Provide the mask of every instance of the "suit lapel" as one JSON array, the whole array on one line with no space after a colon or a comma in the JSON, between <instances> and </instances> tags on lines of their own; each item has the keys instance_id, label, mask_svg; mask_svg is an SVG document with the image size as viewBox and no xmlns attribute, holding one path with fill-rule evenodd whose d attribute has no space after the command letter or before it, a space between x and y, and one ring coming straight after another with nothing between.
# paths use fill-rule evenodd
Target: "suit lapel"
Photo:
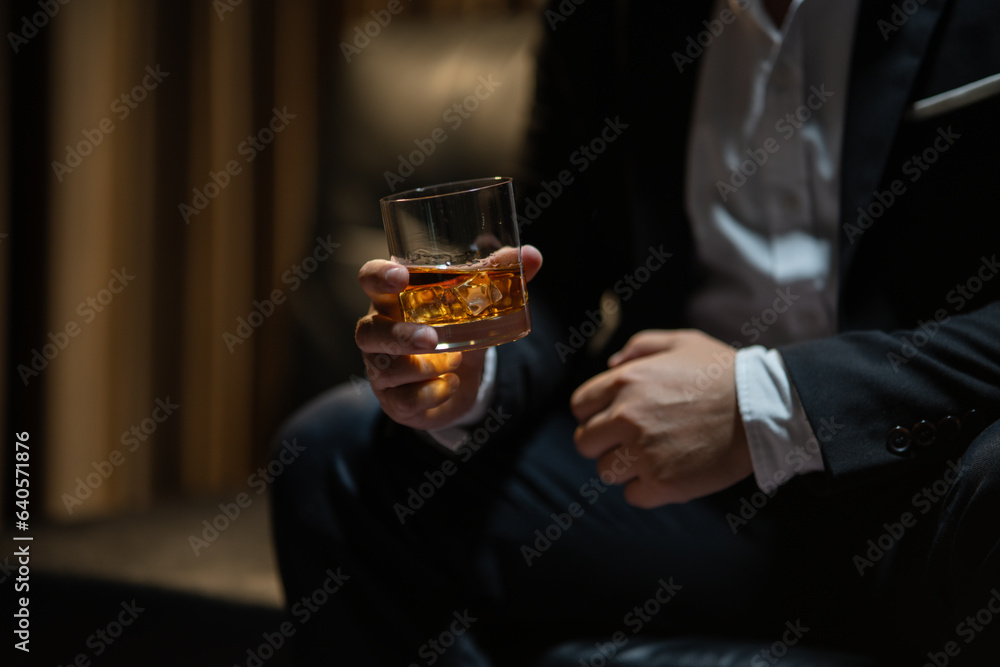
<instances>
[{"instance_id":1,"label":"suit lapel","mask_svg":"<svg viewBox=\"0 0 1000 667\"><path fill-rule=\"evenodd\" d=\"M858 223L858 209L869 204L886 168L886 161L898 128L906 112L914 82L930 40L948 0L926 0L911 16L896 8L900 3L888 0L862 1L858 10L850 75L850 83L845 120L842 161L840 257L839 261L841 285L844 280L860 239L854 238L846 231Z\"/></svg>"}]
</instances>

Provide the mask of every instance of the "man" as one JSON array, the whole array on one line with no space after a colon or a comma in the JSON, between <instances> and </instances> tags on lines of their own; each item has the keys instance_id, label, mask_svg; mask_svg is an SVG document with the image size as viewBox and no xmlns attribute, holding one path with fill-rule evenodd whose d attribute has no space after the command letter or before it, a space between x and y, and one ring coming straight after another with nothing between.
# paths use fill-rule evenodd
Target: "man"
<instances>
[{"instance_id":1,"label":"man","mask_svg":"<svg viewBox=\"0 0 1000 667\"><path fill-rule=\"evenodd\" d=\"M356 330L374 393L338 389L298 415L284 434L305 443L310 461L275 481L276 539L290 605L336 574L342 585L296 636L316 664L492 664L523 664L562 640L591 640L593 665L649 637L703 635L851 649L896 664L926 659L975 662L993 646L985 613L996 590L999 533L987 509L997 506L1000 397L999 225L991 192L996 171L1000 6L984 0L906 2L830 0L663 3L634 1L549 7L530 145L534 155L521 217L534 331L524 340L487 352L433 354L434 329L399 322L396 295L408 282L404 268L382 260L367 263L358 276L373 305Z\"/></svg>"}]
</instances>

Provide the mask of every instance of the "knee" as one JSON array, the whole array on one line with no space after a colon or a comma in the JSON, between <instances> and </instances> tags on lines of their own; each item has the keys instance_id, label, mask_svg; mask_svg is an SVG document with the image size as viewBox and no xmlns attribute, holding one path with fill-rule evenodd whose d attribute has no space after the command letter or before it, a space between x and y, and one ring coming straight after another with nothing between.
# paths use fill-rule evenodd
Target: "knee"
<instances>
[{"instance_id":1,"label":"knee","mask_svg":"<svg viewBox=\"0 0 1000 667\"><path fill-rule=\"evenodd\" d=\"M994 497L1000 493L1000 420L987 427L971 442L961 459L958 472L960 495L963 486L965 495Z\"/></svg>"},{"instance_id":2,"label":"knee","mask_svg":"<svg viewBox=\"0 0 1000 667\"><path fill-rule=\"evenodd\" d=\"M988 427L973 440L956 466L957 478L951 487L943 508L937 536L937 545L941 548L943 560L950 563L952 578L972 580L987 569L1000 573L1000 533L995 518L996 508L1000 506L1000 421Z\"/></svg>"},{"instance_id":3,"label":"knee","mask_svg":"<svg viewBox=\"0 0 1000 667\"><path fill-rule=\"evenodd\" d=\"M348 473L348 461L370 441L380 413L378 402L369 389L347 385L341 385L320 396L302 408L285 422L274 437L268 470L271 481L273 501L277 511L306 505L328 494L330 485Z\"/></svg>"}]
</instances>

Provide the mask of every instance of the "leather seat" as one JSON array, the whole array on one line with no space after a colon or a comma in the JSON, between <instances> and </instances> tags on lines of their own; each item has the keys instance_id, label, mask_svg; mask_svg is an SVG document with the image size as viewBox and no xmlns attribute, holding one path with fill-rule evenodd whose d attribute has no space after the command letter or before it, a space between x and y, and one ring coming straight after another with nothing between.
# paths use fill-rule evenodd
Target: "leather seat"
<instances>
[{"instance_id":1,"label":"leather seat","mask_svg":"<svg viewBox=\"0 0 1000 667\"><path fill-rule=\"evenodd\" d=\"M869 658L836 651L802 646L781 647L770 644L730 640L722 638L675 638L667 639L635 637L615 651L612 644L596 640L584 640L563 644L548 652L534 667L761 667L778 664L782 667L878 667L879 663Z\"/></svg>"}]
</instances>

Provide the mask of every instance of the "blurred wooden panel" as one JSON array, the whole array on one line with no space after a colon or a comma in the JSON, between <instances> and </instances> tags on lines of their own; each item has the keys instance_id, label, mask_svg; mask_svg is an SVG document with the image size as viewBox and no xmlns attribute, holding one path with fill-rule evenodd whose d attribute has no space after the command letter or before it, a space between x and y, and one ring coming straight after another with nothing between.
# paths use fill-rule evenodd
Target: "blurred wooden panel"
<instances>
[{"instance_id":1,"label":"blurred wooden panel","mask_svg":"<svg viewBox=\"0 0 1000 667\"><path fill-rule=\"evenodd\" d=\"M143 154L150 147L153 105L140 106L123 119L117 114L115 101L141 82L146 73L141 63L153 61L149 47L136 37L149 25L141 6L121 0L64 7L62 20L53 23L52 144L47 150L70 170L54 169L51 200L49 330L66 344L47 367L46 421L48 428L45 510L56 518L87 516L118 506L140 506L148 500L148 456L121 453L121 434L151 409L149 298L152 283L149 236L143 221L151 219L150 196L153 178ZM123 456L119 465L108 462L114 450Z\"/></svg>"},{"instance_id":2,"label":"blurred wooden panel","mask_svg":"<svg viewBox=\"0 0 1000 667\"><path fill-rule=\"evenodd\" d=\"M275 107L296 116L273 144L273 198L270 203L273 225L267 229L266 243L272 249L263 292L278 289L287 300L260 332L259 344L256 348L258 374L255 428L258 434L270 435L295 406L287 387L292 360L294 310L302 305L299 285L282 280L284 275L313 251L318 197L320 126L320 89L330 81L329 66L321 45L337 32L330 5L306 0L284 1L275 15L274 74L273 100ZM255 454L259 460L267 439L257 438Z\"/></svg>"},{"instance_id":3,"label":"blurred wooden panel","mask_svg":"<svg viewBox=\"0 0 1000 667\"><path fill-rule=\"evenodd\" d=\"M507 13L539 9L544 4L544 0L411 0L396 0L402 8L398 15L405 13L423 17L470 16L497 13ZM387 9L390 0L344 0L342 5L344 21L349 25L361 17L367 16L373 11L377 12Z\"/></svg>"},{"instance_id":4,"label":"blurred wooden panel","mask_svg":"<svg viewBox=\"0 0 1000 667\"><path fill-rule=\"evenodd\" d=\"M252 308L254 281L254 210L252 205L256 164L247 162L238 152L239 145L257 129L252 126L252 13L247 6L219 20L210 4L204 4L201 15L193 15L194 62L202 65L192 70L191 129L190 143L196 146L188 172L193 189L215 195L188 226L188 271L184 278L183 401L181 416L181 491L198 496L237 486L247 475L251 435L254 362L250 344L227 347L222 335L235 332L238 317L246 318ZM226 165L235 161L239 168L227 172ZM227 175L212 180L210 173Z\"/></svg>"},{"instance_id":5,"label":"blurred wooden panel","mask_svg":"<svg viewBox=\"0 0 1000 667\"><path fill-rule=\"evenodd\" d=\"M16 193L0 192L0 233L8 228L6 196L15 204L18 238L0 239L0 257L6 262L14 250L30 285L10 285L7 271L0 280L0 347L13 349L18 358L4 360L9 378L16 364L31 363L32 348L56 352L28 390L12 380L3 406L15 406L20 420L38 405L31 430L39 478L31 484L47 516L62 520L140 509L163 498L218 496L246 490L248 476L264 459L267 439L291 407L292 352L302 312L322 310L338 322L345 317L332 297L335 285L314 279L307 288L321 298L318 306L284 278L292 267L317 260L348 264L343 251L314 255L322 197L318 184L331 161L318 153L332 132L329 87L339 74L341 55L336 36L388 2L299 0L244 0L220 15L217 3L113 0L63 4L17 63L32 65L12 70L17 91L0 75L4 126L16 121L42 138L38 146L17 134L4 136L33 168L12 173L6 146L0 144L0 182L19 185ZM510 15L535 5L535 0L417 0L403 5L409 18ZM266 145L249 157L246 142L266 131ZM22 98L38 102L28 117L9 102ZM275 114L287 115L281 133L269 134ZM324 243L349 245L349 239L323 235ZM179 206L196 206L199 212L185 220ZM345 341L336 354L353 355L353 346ZM266 306L276 291L286 300ZM0 411L0 423L15 427Z\"/></svg>"}]
</instances>

